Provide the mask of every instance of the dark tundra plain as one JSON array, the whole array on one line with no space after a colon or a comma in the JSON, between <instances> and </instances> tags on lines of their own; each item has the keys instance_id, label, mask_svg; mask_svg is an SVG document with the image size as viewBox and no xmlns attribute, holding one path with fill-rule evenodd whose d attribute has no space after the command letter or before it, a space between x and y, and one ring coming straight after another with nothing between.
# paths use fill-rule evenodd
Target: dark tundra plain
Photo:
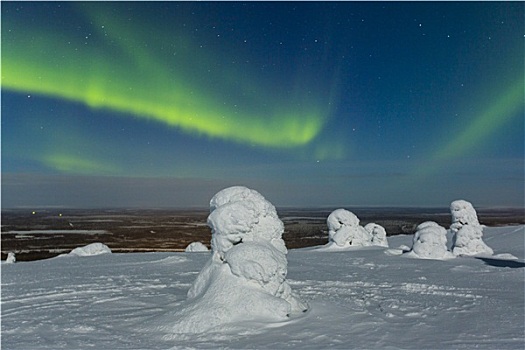
<instances>
[{"instance_id":1,"label":"dark tundra plain","mask_svg":"<svg viewBox=\"0 0 525 350\"><path fill-rule=\"evenodd\" d=\"M205 222L209 213L209 209L157 209L153 210L129 209L67 209L44 209L40 210L4 209L2 213L1 232L1 260L6 259L8 252L15 252L17 261L25 261L49 258L68 252L77 247L96 242L105 243L114 253L136 252L183 251L188 244L198 240L209 247L212 232ZM359 217L363 226L372 221L385 227L388 235L412 234L418 224L429 220L434 221L447 228L451 221L449 208L347 208ZM289 249L326 244L328 240L326 219L333 209L287 209L278 209L279 216L285 225L284 239ZM524 209L477 209L480 223L489 226L496 226L525 224Z\"/></svg>"}]
</instances>

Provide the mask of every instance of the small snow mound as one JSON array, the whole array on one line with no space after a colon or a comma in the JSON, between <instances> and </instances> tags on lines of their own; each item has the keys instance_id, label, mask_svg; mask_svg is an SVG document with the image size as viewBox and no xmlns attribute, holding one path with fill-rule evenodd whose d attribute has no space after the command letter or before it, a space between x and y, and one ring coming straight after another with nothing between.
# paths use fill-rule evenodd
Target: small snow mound
<instances>
[{"instance_id":1,"label":"small snow mound","mask_svg":"<svg viewBox=\"0 0 525 350\"><path fill-rule=\"evenodd\" d=\"M185 248L185 252L208 252L209 250L207 246L200 242L192 242Z\"/></svg>"},{"instance_id":2,"label":"small snow mound","mask_svg":"<svg viewBox=\"0 0 525 350\"><path fill-rule=\"evenodd\" d=\"M359 227L359 220L355 214L345 209L336 209L327 217L327 224L329 231L329 242L326 246L334 246L344 248L351 246L372 246L372 234L360 225Z\"/></svg>"},{"instance_id":3,"label":"small snow mound","mask_svg":"<svg viewBox=\"0 0 525 350\"><path fill-rule=\"evenodd\" d=\"M452 240L452 253L457 256L493 255L493 250L482 241L484 226L479 223L476 212L471 203L464 200L456 200L451 203L450 207L452 218L452 223L449 230L454 234Z\"/></svg>"},{"instance_id":4,"label":"small snow mound","mask_svg":"<svg viewBox=\"0 0 525 350\"><path fill-rule=\"evenodd\" d=\"M96 255L112 253L110 248L106 245L102 243L94 243L81 247L75 248L67 255L74 256L94 256Z\"/></svg>"},{"instance_id":5,"label":"small snow mound","mask_svg":"<svg viewBox=\"0 0 525 350\"><path fill-rule=\"evenodd\" d=\"M16 257L14 252L9 252L7 257L5 263L15 263L16 261Z\"/></svg>"},{"instance_id":6,"label":"small snow mound","mask_svg":"<svg viewBox=\"0 0 525 350\"><path fill-rule=\"evenodd\" d=\"M412 250L406 254L413 257L424 259L434 259L439 260L453 257L447 250L447 240L446 236L447 232L446 229L434 222L425 222L425 223L418 225L418 229L414 235Z\"/></svg>"}]
</instances>

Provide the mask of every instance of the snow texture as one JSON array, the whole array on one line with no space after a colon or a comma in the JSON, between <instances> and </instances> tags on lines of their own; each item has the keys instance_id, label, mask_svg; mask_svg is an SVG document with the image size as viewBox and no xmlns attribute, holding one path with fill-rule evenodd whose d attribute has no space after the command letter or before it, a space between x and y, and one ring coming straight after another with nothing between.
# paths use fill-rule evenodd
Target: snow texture
<instances>
[{"instance_id":1,"label":"snow texture","mask_svg":"<svg viewBox=\"0 0 525 350\"><path fill-rule=\"evenodd\" d=\"M71 256L83 256L81 257L90 256L112 253L110 248L106 245L102 243L93 243L85 246L76 248L71 251L68 255Z\"/></svg>"},{"instance_id":2,"label":"snow texture","mask_svg":"<svg viewBox=\"0 0 525 350\"><path fill-rule=\"evenodd\" d=\"M240 186L236 186L222 190L211 199L208 223L212 230L212 255L188 291L186 304L183 308L155 323L154 329L166 332L168 338L180 333L196 333L205 332L218 326L235 322L259 320L274 321L284 321L293 315L299 314L307 310L307 304L298 299L286 281L287 267L286 248L281 236L284 231L284 225L278 217L275 207L256 191Z\"/></svg>"},{"instance_id":3,"label":"snow texture","mask_svg":"<svg viewBox=\"0 0 525 350\"><path fill-rule=\"evenodd\" d=\"M291 249L287 255L288 265L287 282L300 297L309 303L311 309L303 316L270 323L261 316L249 322L241 315L238 322L219 325L203 333L171 334L149 327L158 324L169 325L177 311L187 310L186 294L197 274L210 259L209 254L192 254L171 252L147 253L104 254L85 259L69 259L66 265L61 258L2 265L1 315L2 349L18 350L37 349L147 349L151 350L182 349L315 349L523 349L525 322L524 226L508 226L484 229L484 239L497 252L493 257L459 258L443 261L427 259L416 261L388 255L384 249L361 249L333 252L304 249ZM207 316L213 318L219 312L241 314L241 309L257 297L271 298L257 283L245 299L236 300L240 308L218 310L211 305ZM410 246L414 235L388 236L390 247ZM213 275L232 284L229 292L238 293L238 277L229 272ZM228 298L228 292L214 282L211 286ZM518 258L511 260L495 259L504 255ZM264 268L260 275L270 275L271 268ZM221 264L219 268L229 270L228 264ZM260 274L256 268L248 274Z\"/></svg>"},{"instance_id":4,"label":"snow texture","mask_svg":"<svg viewBox=\"0 0 525 350\"><path fill-rule=\"evenodd\" d=\"M435 259L439 260L444 259L449 259L454 257L447 249L447 232L445 228L432 221L428 221L418 225L418 226L414 235L413 244L411 251L405 254L408 256L424 259Z\"/></svg>"},{"instance_id":5,"label":"snow texture","mask_svg":"<svg viewBox=\"0 0 525 350\"><path fill-rule=\"evenodd\" d=\"M185 252L208 252L209 250L207 246L200 242L192 242L185 248Z\"/></svg>"},{"instance_id":6,"label":"snow texture","mask_svg":"<svg viewBox=\"0 0 525 350\"><path fill-rule=\"evenodd\" d=\"M372 246L372 233L359 225L359 220L355 214L345 209L336 209L327 217L327 224L329 231L329 240L328 247L337 247L344 248L352 246Z\"/></svg>"},{"instance_id":7,"label":"snow texture","mask_svg":"<svg viewBox=\"0 0 525 350\"><path fill-rule=\"evenodd\" d=\"M471 203L464 200L456 200L451 203L450 208L452 219L452 223L450 227L451 232L454 234L452 240L452 253L457 256L493 255L493 250L482 240L484 226L479 223L476 212Z\"/></svg>"}]
</instances>

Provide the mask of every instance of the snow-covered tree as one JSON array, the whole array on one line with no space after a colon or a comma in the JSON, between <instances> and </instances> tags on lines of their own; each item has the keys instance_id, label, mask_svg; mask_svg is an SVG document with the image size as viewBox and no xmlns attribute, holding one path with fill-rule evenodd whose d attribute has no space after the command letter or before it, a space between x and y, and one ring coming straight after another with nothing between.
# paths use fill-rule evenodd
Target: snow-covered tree
<instances>
[{"instance_id":1,"label":"snow-covered tree","mask_svg":"<svg viewBox=\"0 0 525 350\"><path fill-rule=\"evenodd\" d=\"M469 225L477 227L481 226L478 220L477 214L475 210L470 202L463 200L457 200L452 202L450 206L450 210L452 218L452 223L450 229L455 233L459 231L464 225Z\"/></svg>"},{"instance_id":2,"label":"snow-covered tree","mask_svg":"<svg viewBox=\"0 0 525 350\"><path fill-rule=\"evenodd\" d=\"M329 231L329 241L328 245L340 247L357 246L368 246L372 245L372 234L363 227L359 225L359 220L355 214L345 209L336 209L327 217L327 224Z\"/></svg>"},{"instance_id":3,"label":"snow-covered tree","mask_svg":"<svg viewBox=\"0 0 525 350\"><path fill-rule=\"evenodd\" d=\"M387 247L389 246L388 243L386 231L383 226L373 223L369 223L364 227L369 233L371 237L371 241L372 245Z\"/></svg>"},{"instance_id":4,"label":"snow-covered tree","mask_svg":"<svg viewBox=\"0 0 525 350\"><path fill-rule=\"evenodd\" d=\"M234 186L218 192L210 201L210 213L208 223L212 230L212 255L199 274L188 292L188 303L174 315L175 324L170 326L163 325L159 327L178 333L193 332L202 332L215 326L235 321L245 321L265 319L275 321L287 319L291 315L307 311L308 305L296 296L286 281L287 267L287 250L282 237L284 226L278 216L274 206L256 191L240 186Z\"/></svg>"},{"instance_id":5,"label":"snow-covered tree","mask_svg":"<svg viewBox=\"0 0 525 350\"><path fill-rule=\"evenodd\" d=\"M450 253L447 249L447 238L446 236L447 232L445 228L432 221L428 221L418 225L418 226L414 235L412 250L407 254L424 259L443 259L452 257Z\"/></svg>"},{"instance_id":6,"label":"snow-covered tree","mask_svg":"<svg viewBox=\"0 0 525 350\"><path fill-rule=\"evenodd\" d=\"M16 261L15 253L13 252L9 252L5 262L8 263L15 263Z\"/></svg>"},{"instance_id":7,"label":"snow-covered tree","mask_svg":"<svg viewBox=\"0 0 525 350\"><path fill-rule=\"evenodd\" d=\"M470 202L463 200L456 200L451 203L450 208L452 218L452 222L450 229L453 234L452 245L452 253L457 256L470 256L482 254L489 255L493 255L493 250L482 241L483 233L483 225L480 224L477 217L477 213Z\"/></svg>"}]
</instances>

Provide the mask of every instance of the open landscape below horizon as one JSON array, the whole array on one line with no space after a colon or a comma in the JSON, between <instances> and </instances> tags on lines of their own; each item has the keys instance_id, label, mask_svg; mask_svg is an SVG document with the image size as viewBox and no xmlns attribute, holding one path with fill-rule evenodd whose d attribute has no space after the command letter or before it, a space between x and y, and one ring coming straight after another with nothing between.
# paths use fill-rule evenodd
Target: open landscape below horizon
<instances>
[{"instance_id":1,"label":"open landscape below horizon","mask_svg":"<svg viewBox=\"0 0 525 350\"><path fill-rule=\"evenodd\" d=\"M250 322L235 322L221 325L202 333L176 334L155 329L159 323L167 329L177 323L177 312L185 308L188 302L187 292L210 257L210 253L163 252L142 254L105 254L84 257L71 255L44 260L2 265L2 348L23 350L34 349L282 349L524 349L524 225L485 228L484 241L495 251L492 257L459 257L448 260L413 259L401 254L401 247L411 245L413 235L398 235L389 237L390 248L380 247L355 248L351 250L328 251L316 248L290 249L287 256L288 268L287 280L294 292L310 305L309 311L300 316L281 322L271 322L258 318ZM230 310L216 310L210 305L210 318Z\"/></svg>"},{"instance_id":2,"label":"open landscape below horizon","mask_svg":"<svg viewBox=\"0 0 525 350\"><path fill-rule=\"evenodd\" d=\"M182 251L192 242L201 242L210 247L211 231L205 222L210 211L204 208L178 209L79 209L43 208L41 209L2 209L1 236L1 256L4 261L8 252L15 252L18 261L26 261L50 258L70 251L75 248L95 242L101 242L109 246L113 252L167 252ZM451 221L449 208L424 208L348 207L359 217L362 226L372 221L383 226L389 236L401 234L413 234L417 225L425 221L434 221L447 228ZM278 213L285 226L283 237L289 249L308 247L325 244L328 240L327 216L336 208L279 208ZM524 210L520 208L481 208L477 210L480 222L488 227L525 224Z\"/></svg>"}]
</instances>

